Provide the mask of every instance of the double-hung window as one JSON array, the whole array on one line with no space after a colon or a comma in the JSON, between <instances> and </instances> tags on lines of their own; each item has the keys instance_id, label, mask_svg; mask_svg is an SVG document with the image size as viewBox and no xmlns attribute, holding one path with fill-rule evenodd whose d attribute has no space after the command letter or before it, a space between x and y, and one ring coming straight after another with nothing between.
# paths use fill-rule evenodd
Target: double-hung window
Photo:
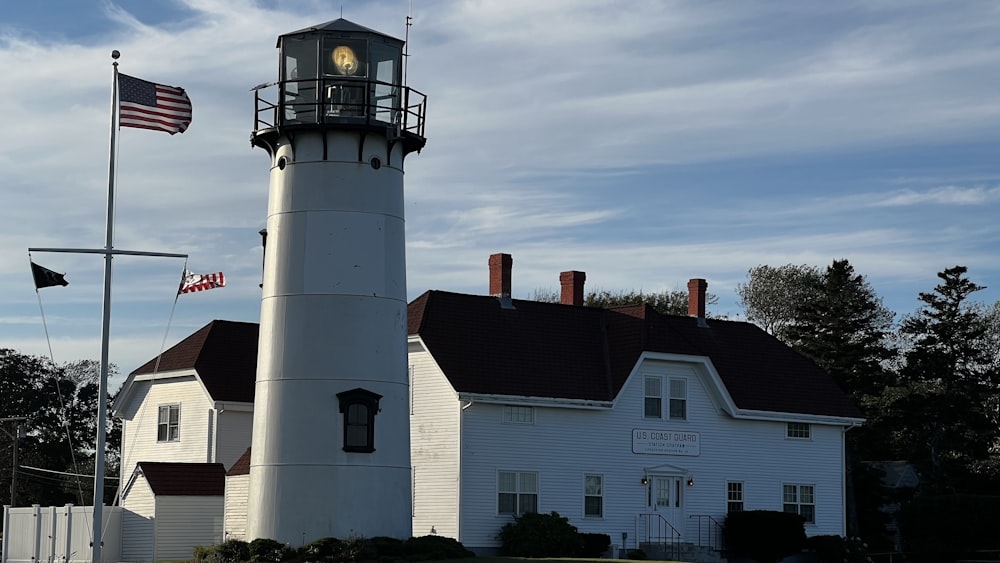
<instances>
[{"instance_id":1,"label":"double-hung window","mask_svg":"<svg viewBox=\"0 0 1000 563\"><path fill-rule=\"evenodd\" d=\"M343 417L343 451L361 453L374 453L375 420L381 395L361 388L351 390L338 393L339 407Z\"/></svg>"},{"instance_id":2,"label":"double-hung window","mask_svg":"<svg viewBox=\"0 0 1000 563\"><path fill-rule=\"evenodd\" d=\"M534 472L504 471L498 471L498 513L508 515L521 515L526 513L537 512L538 496L538 474Z\"/></svg>"},{"instance_id":3,"label":"double-hung window","mask_svg":"<svg viewBox=\"0 0 1000 563\"><path fill-rule=\"evenodd\" d=\"M742 512L744 509L743 482L741 481L729 481L727 484L727 513L736 512Z\"/></svg>"},{"instance_id":4,"label":"double-hung window","mask_svg":"<svg viewBox=\"0 0 1000 563\"><path fill-rule=\"evenodd\" d=\"M599 517L603 516L603 476L595 474L588 474L584 476L584 516L591 517Z\"/></svg>"},{"instance_id":5,"label":"double-hung window","mask_svg":"<svg viewBox=\"0 0 1000 563\"><path fill-rule=\"evenodd\" d=\"M179 441L179 419L180 405L176 404L172 405L159 405L158 412L157 442L172 442Z\"/></svg>"},{"instance_id":6,"label":"double-hung window","mask_svg":"<svg viewBox=\"0 0 1000 563\"><path fill-rule=\"evenodd\" d=\"M813 485L797 484L783 484L783 508L784 512L796 513L801 515L807 524L815 524L815 493Z\"/></svg>"},{"instance_id":7,"label":"double-hung window","mask_svg":"<svg viewBox=\"0 0 1000 563\"><path fill-rule=\"evenodd\" d=\"M644 418L662 418L662 379L657 376L646 376L644 379Z\"/></svg>"},{"instance_id":8,"label":"double-hung window","mask_svg":"<svg viewBox=\"0 0 1000 563\"><path fill-rule=\"evenodd\" d=\"M670 379L669 386L670 395L669 400L669 418L672 420L687 420L687 380L678 378L676 379Z\"/></svg>"}]
</instances>

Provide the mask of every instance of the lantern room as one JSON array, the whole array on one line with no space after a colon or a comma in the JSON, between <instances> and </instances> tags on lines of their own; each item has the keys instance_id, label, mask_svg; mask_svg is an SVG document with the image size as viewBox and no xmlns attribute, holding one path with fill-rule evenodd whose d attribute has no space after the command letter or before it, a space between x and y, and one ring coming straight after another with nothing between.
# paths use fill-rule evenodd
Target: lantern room
<instances>
[{"instance_id":1,"label":"lantern room","mask_svg":"<svg viewBox=\"0 0 1000 563\"><path fill-rule=\"evenodd\" d=\"M317 126L387 128L390 135L406 137L408 150L419 150L423 145L423 119L426 101L423 95L403 85L403 41L341 18L280 36L277 43L280 54L278 82L258 86L254 144L264 144L258 136L274 132L278 127L301 126L309 128Z\"/></svg>"}]
</instances>

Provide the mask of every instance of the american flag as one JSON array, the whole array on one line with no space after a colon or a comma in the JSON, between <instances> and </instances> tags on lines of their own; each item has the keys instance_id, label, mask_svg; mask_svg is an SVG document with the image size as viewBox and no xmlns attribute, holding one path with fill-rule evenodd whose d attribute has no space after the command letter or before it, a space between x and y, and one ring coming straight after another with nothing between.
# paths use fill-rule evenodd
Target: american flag
<instances>
[{"instance_id":1,"label":"american flag","mask_svg":"<svg viewBox=\"0 0 1000 563\"><path fill-rule=\"evenodd\" d=\"M192 119L192 108L190 100L183 88L157 84L119 73L119 122L121 126L165 131L171 134L182 133L187 129Z\"/></svg>"},{"instance_id":2,"label":"american flag","mask_svg":"<svg viewBox=\"0 0 1000 563\"><path fill-rule=\"evenodd\" d=\"M195 274L189 271L185 271L178 292L180 294L202 291L219 287L225 287L226 283L225 278L222 272L207 274Z\"/></svg>"}]
</instances>

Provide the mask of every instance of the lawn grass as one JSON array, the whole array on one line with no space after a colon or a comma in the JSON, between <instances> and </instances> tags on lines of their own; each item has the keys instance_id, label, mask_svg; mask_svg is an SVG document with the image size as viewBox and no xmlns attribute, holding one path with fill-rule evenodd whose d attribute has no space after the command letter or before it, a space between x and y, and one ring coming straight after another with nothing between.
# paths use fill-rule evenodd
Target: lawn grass
<instances>
[{"instance_id":1,"label":"lawn grass","mask_svg":"<svg viewBox=\"0 0 1000 563\"><path fill-rule=\"evenodd\" d=\"M575 558L530 558L508 557L477 557L475 558L444 560L440 561L428 562L429 563L508 563L543 562L591 563L637 563L637 560L621 559L597 559ZM656 561L656 563L684 563L680 561L668 560L666 561Z\"/></svg>"}]
</instances>

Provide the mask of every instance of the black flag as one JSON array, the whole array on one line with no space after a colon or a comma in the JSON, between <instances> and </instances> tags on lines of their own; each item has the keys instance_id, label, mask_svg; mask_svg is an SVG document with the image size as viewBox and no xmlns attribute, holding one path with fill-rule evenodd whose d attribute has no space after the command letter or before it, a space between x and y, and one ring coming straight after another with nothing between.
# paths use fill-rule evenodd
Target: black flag
<instances>
[{"instance_id":1,"label":"black flag","mask_svg":"<svg viewBox=\"0 0 1000 563\"><path fill-rule=\"evenodd\" d=\"M67 287L68 283L64 277L64 275L48 269L31 261L31 267L36 289L59 285Z\"/></svg>"}]
</instances>

